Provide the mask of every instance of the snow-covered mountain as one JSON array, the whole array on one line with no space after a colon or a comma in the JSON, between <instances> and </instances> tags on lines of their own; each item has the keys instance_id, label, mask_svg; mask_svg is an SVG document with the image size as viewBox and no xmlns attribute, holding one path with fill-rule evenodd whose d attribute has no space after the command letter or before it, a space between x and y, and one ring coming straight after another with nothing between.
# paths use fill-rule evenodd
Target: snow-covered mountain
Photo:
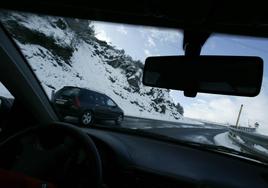
<instances>
[{"instance_id":1,"label":"snow-covered mountain","mask_svg":"<svg viewBox=\"0 0 268 188\"><path fill-rule=\"evenodd\" d=\"M65 86L76 86L83 87L103 92L115 100L118 105L123 109L126 115L143 117L166 120L176 121L191 122L182 116L183 112L183 108L179 104L175 104L169 94L169 90L146 87L142 85L141 81L143 66L143 62L134 60L122 50L120 50L104 41L99 40L95 37L94 26L90 21L83 20L62 18L19 13L9 13L5 12L0 14L0 19L16 41L34 71L39 79L47 94L51 95L52 90L57 90Z\"/></svg>"}]
</instances>

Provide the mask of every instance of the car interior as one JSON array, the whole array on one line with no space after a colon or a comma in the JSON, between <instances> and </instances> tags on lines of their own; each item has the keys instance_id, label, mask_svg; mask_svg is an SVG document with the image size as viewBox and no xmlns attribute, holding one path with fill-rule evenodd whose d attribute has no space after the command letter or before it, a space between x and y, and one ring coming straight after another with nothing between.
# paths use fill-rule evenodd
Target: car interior
<instances>
[{"instance_id":1,"label":"car interior","mask_svg":"<svg viewBox=\"0 0 268 188\"><path fill-rule=\"evenodd\" d=\"M84 187L127 188L142 187L146 188L205 187L263 188L268 187L268 162L260 158L225 149L221 147L215 148L196 143L159 136L134 129L126 130L116 127L98 126L85 129L76 126L71 123L61 122L42 86L17 45L1 23L0 32L0 82L12 95L15 99L0 98L0 125L0 187L30 187ZM78 0L74 1L48 0L33 1L27 0L19 2L10 0L0 5L0 12L4 10L28 12L55 16L59 16L138 25L180 29L184 30L184 36L183 40L186 59L185 64L189 61L202 61L200 54L201 49L207 38L214 33L223 33L268 38L268 15L265 6L256 2L247 2L243 1L235 3L226 1L172 1L148 0L139 2L133 1L94 2ZM242 61L249 61L248 67L244 70L256 70L251 79L244 79L245 85L241 84L243 73L242 68L240 76L232 76L232 69L226 65L225 69L230 72L229 76L231 85L237 86L237 90L219 89L212 87L197 88L194 78L187 80L188 85L184 85L177 80L168 78L162 85L156 82L154 77L150 75L152 71L158 71L161 75L165 75L165 71L161 64L166 58L160 59L147 58L145 72L149 79L143 78L144 85L182 90L185 96L194 97L199 92L219 93L231 95L250 96L256 96L260 91L263 66L261 58L253 57L232 59L240 67ZM202 78L204 82L222 82L221 78L216 75ZM174 69L172 75L176 74L174 62L183 57L177 56L169 60L169 70ZM207 57L208 67L205 71L213 67L209 62L220 60L212 57ZM155 67L150 67L150 63L160 63ZM186 65L185 72L189 71Z\"/></svg>"}]
</instances>

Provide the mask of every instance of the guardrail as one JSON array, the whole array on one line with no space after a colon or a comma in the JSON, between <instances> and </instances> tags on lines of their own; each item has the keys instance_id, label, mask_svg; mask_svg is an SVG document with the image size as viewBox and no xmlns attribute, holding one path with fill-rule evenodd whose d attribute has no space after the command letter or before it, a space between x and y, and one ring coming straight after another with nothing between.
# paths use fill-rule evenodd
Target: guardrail
<instances>
[{"instance_id":1,"label":"guardrail","mask_svg":"<svg viewBox=\"0 0 268 188\"><path fill-rule=\"evenodd\" d=\"M229 128L229 133L228 135L231 140L236 144L240 146L241 149L246 151L247 152L258 156L266 160L268 159L268 136L266 136L258 134L255 133L254 128L247 129L235 128L232 126L230 127Z\"/></svg>"},{"instance_id":2,"label":"guardrail","mask_svg":"<svg viewBox=\"0 0 268 188\"><path fill-rule=\"evenodd\" d=\"M233 125L232 125L229 127L236 129L248 132L255 132L256 130L256 128L247 127L239 126L237 127Z\"/></svg>"}]
</instances>

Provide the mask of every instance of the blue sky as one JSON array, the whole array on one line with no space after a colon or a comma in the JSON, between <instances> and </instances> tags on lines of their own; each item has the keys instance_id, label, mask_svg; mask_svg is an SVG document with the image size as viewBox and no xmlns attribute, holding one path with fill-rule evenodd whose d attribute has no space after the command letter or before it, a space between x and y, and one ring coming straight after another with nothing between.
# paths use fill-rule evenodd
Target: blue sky
<instances>
[{"instance_id":1,"label":"blue sky","mask_svg":"<svg viewBox=\"0 0 268 188\"><path fill-rule=\"evenodd\" d=\"M195 98L188 98L184 97L182 92L178 91L172 91L170 94L175 102L179 102L184 108L185 112L185 116L193 118L202 119L217 122L234 124L241 104L244 104L244 107L241 118L241 125L247 126L248 124L252 125L257 121L261 125L259 130L261 133L268 134L268 117L265 112L268 112L268 82L267 78L268 72L268 66L264 63L264 78L262 90L259 96L253 98L241 97L232 97L220 95L200 94ZM102 40L104 40L120 49L124 49L127 54L131 55L134 59L144 61L146 57L150 56L169 55L183 55L182 43L183 35L180 30L176 30L139 26L116 24L100 22L94 22L97 37ZM258 56L262 57L265 62L268 62L268 40L261 38L254 38L215 34L208 39L202 50L201 54L220 55L235 55Z\"/></svg>"}]
</instances>

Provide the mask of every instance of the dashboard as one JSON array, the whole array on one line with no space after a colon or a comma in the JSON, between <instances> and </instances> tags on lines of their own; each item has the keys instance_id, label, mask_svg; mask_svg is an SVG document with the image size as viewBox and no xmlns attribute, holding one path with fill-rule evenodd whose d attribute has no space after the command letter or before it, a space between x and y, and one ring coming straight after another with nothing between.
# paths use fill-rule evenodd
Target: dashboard
<instances>
[{"instance_id":1,"label":"dashboard","mask_svg":"<svg viewBox=\"0 0 268 188\"><path fill-rule=\"evenodd\" d=\"M192 147L181 144L171 142L161 139L152 138L148 136L98 128L81 128L80 130L86 133L85 137L90 136L96 146L102 164L103 184L103 188L133 188L140 187L149 188L202 187L206 188L211 187L253 188L251 187L268 188L268 169L266 165L255 160L251 160L232 154L216 151L210 151L197 147ZM92 171L92 164L79 143L71 138L57 131L53 133L48 129L49 132L41 131L40 135L36 134L22 134L17 138L2 146L0 158L0 166L4 169L13 170L41 180L45 180L66 187L88 187L94 177L94 170Z\"/></svg>"},{"instance_id":2,"label":"dashboard","mask_svg":"<svg viewBox=\"0 0 268 188\"><path fill-rule=\"evenodd\" d=\"M200 149L192 148L172 143L157 140L140 136L109 131L105 131L96 129L86 129L87 134L91 136L96 144L102 158L104 177L104 182L111 187L188 187L250 187L268 187L268 168L262 164L232 155L214 152L204 151Z\"/></svg>"}]
</instances>

